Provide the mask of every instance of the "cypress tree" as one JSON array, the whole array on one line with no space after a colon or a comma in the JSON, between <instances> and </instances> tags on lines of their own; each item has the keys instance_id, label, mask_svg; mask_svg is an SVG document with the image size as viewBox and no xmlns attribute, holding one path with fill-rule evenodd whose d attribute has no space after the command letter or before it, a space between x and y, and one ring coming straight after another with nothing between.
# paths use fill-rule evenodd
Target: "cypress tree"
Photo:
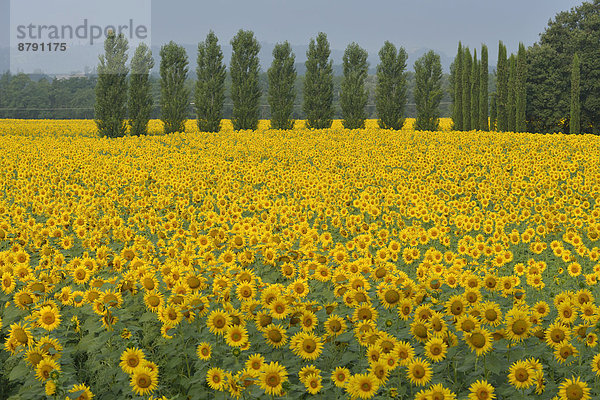
<instances>
[{"instance_id":1,"label":"cypress tree","mask_svg":"<svg viewBox=\"0 0 600 400\"><path fill-rule=\"evenodd\" d=\"M496 131L497 129L497 94L496 92L492 92L490 96L490 131Z\"/></svg>"},{"instance_id":2,"label":"cypress tree","mask_svg":"<svg viewBox=\"0 0 600 400\"><path fill-rule=\"evenodd\" d=\"M126 124L127 106L127 78L128 68L126 67L128 44L126 38L120 33L117 37L113 31L110 30L104 43L105 53L99 57L98 74L98 80L95 89L96 100L95 107L95 122L98 128L99 135L107 137L120 137L125 135L127 126Z\"/></svg>"},{"instance_id":3,"label":"cypress tree","mask_svg":"<svg viewBox=\"0 0 600 400\"><path fill-rule=\"evenodd\" d=\"M202 132L219 132L225 96L224 89L224 83L226 76L226 68L223 62L223 56L221 47L218 43L218 39L214 32L210 30L204 42L200 42L198 45L197 66L196 71L197 78L195 90L195 105L198 129Z\"/></svg>"},{"instance_id":4,"label":"cypress tree","mask_svg":"<svg viewBox=\"0 0 600 400\"><path fill-rule=\"evenodd\" d=\"M131 71L129 97L128 101L129 117L129 121L131 129L131 134L138 135L143 135L147 134L147 129L153 103L149 78L150 71L154 66L154 62L151 50L142 42L137 48L131 62Z\"/></svg>"},{"instance_id":5,"label":"cypress tree","mask_svg":"<svg viewBox=\"0 0 600 400\"><path fill-rule=\"evenodd\" d=\"M414 93L417 111L417 115L415 125L415 130L435 131L439 129L439 106L443 93L441 84L442 72L440 57L431 50L417 60L414 65L416 86Z\"/></svg>"},{"instance_id":6,"label":"cypress tree","mask_svg":"<svg viewBox=\"0 0 600 400\"><path fill-rule=\"evenodd\" d=\"M508 115L508 111L507 107L508 99L508 72L506 48L500 40L499 44L499 48L497 70L497 95L496 99L497 107L497 131L507 131Z\"/></svg>"},{"instance_id":7,"label":"cypress tree","mask_svg":"<svg viewBox=\"0 0 600 400\"><path fill-rule=\"evenodd\" d=\"M271 110L271 129L292 129L295 123L291 118L296 95L295 86L295 82L297 74L295 67L295 56L292 51L290 44L286 40L284 43L276 44L273 50L273 61L271 66L268 71L268 79L269 83L268 98Z\"/></svg>"},{"instance_id":8,"label":"cypress tree","mask_svg":"<svg viewBox=\"0 0 600 400\"><path fill-rule=\"evenodd\" d=\"M471 87L472 59L470 51L468 47L464 49L463 60L463 69L462 74L463 78L462 110L463 108L463 130L467 131L472 129L471 124L471 101L470 97L471 91Z\"/></svg>"},{"instance_id":9,"label":"cypress tree","mask_svg":"<svg viewBox=\"0 0 600 400\"><path fill-rule=\"evenodd\" d=\"M185 84L188 72L188 60L186 50L172 41L161 47L160 54L161 59L160 66L160 78L161 95L160 99L161 111L161 118L164 124L164 130L165 134L185 131L185 123L187 119L190 93Z\"/></svg>"},{"instance_id":10,"label":"cypress tree","mask_svg":"<svg viewBox=\"0 0 600 400\"><path fill-rule=\"evenodd\" d=\"M488 110L488 50L486 45L482 45L481 54L480 77L480 90L479 109L479 113L480 121L479 126L482 131L489 131Z\"/></svg>"},{"instance_id":11,"label":"cypress tree","mask_svg":"<svg viewBox=\"0 0 600 400\"><path fill-rule=\"evenodd\" d=\"M333 107L333 61L329 59L330 53L330 47L325 33L320 32L317 37L316 41L311 39L307 53L306 70L304 84L304 98L303 109L307 117L307 128L326 129L331 127L334 112Z\"/></svg>"},{"instance_id":12,"label":"cypress tree","mask_svg":"<svg viewBox=\"0 0 600 400\"><path fill-rule=\"evenodd\" d=\"M479 83L480 77L479 64L477 58L477 54L476 49L474 49L472 70L471 79L471 129L475 130L479 130Z\"/></svg>"},{"instance_id":13,"label":"cypress tree","mask_svg":"<svg viewBox=\"0 0 600 400\"><path fill-rule=\"evenodd\" d=\"M259 120L259 102L261 94L259 84L259 60L258 56L260 49L260 45L252 31L247 31L240 29L234 38L230 42L233 50L231 60L230 72L232 81L231 88L231 96L233 104L233 126L234 130L243 130L241 129L253 130L257 129Z\"/></svg>"},{"instance_id":14,"label":"cypress tree","mask_svg":"<svg viewBox=\"0 0 600 400\"><path fill-rule=\"evenodd\" d=\"M463 84L462 69L463 71L463 51L461 42L459 42L457 54L454 61L454 65L453 78L454 82L453 109L452 120L453 118L453 129L459 131L463 130L462 90Z\"/></svg>"},{"instance_id":15,"label":"cypress tree","mask_svg":"<svg viewBox=\"0 0 600 400\"><path fill-rule=\"evenodd\" d=\"M509 65L508 95L507 106L507 129L510 133L515 131L516 115L516 57L512 53L508 61Z\"/></svg>"},{"instance_id":16,"label":"cypress tree","mask_svg":"<svg viewBox=\"0 0 600 400\"><path fill-rule=\"evenodd\" d=\"M517 58L516 75L517 73L515 93L516 99L516 115L515 132L526 132L526 81L527 77L526 64L526 51L523 43L520 43Z\"/></svg>"},{"instance_id":17,"label":"cypress tree","mask_svg":"<svg viewBox=\"0 0 600 400\"><path fill-rule=\"evenodd\" d=\"M407 54L404 48L400 47L396 52L396 47L391 43L386 41L379 52L380 63L377 67L377 83L375 93L375 100L379 127L383 129L391 129L400 130L405 122L404 113L407 98L407 82L405 69L406 69Z\"/></svg>"},{"instance_id":18,"label":"cypress tree","mask_svg":"<svg viewBox=\"0 0 600 400\"><path fill-rule=\"evenodd\" d=\"M364 127L366 117L365 110L368 98L368 92L365 88L365 82L368 70L367 51L363 49L356 43L350 43L346 49L343 58L343 77L341 85L340 104L342 112L344 129L360 129Z\"/></svg>"},{"instance_id":19,"label":"cypress tree","mask_svg":"<svg viewBox=\"0 0 600 400\"><path fill-rule=\"evenodd\" d=\"M570 133L573 134L580 133L581 126L580 121L581 108L580 101L580 62L579 57L577 53L575 53L572 63L571 74L571 91L570 114L570 119L569 123L570 129Z\"/></svg>"}]
</instances>

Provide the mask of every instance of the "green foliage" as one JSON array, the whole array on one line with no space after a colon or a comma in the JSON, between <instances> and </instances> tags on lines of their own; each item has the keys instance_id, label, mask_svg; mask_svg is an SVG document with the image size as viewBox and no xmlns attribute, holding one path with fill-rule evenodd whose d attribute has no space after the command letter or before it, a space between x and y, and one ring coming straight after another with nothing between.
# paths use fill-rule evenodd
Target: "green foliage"
<instances>
[{"instance_id":1,"label":"green foliage","mask_svg":"<svg viewBox=\"0 0 600 400\"><path fill-rule=\"evenodd\" d=\"M497 131L506 131L508 126L508 74L507 53L505 45L500 40L499 45L497 72L497 96L496 100L497 106Z\"/></svg>"},{"instance_id":2,"label":"green foliage","mask_svg":"<svg viewBox=\"0 0 600 400\"><path fill-rule=\"evenodd\" d=\"M131 134L138 135L147 134L147 128L151 113L153 102L149 80L149 72L154 66L154 61L152 57L152 53L146 44L142 43L137 48L131 62L131 72L128 103L129 117L129 122L131 129Z\"/></svg>"},{"instance_id":3,"label":"green foliage","mask_svg":"<svg viewBox=\"0 0 600 400\"><path fill-rule=\"evenodd\" d=\"M571 95L570 118L569 125L571 134L580 133L581 128L580 123L580 115L581 111L580 98L580 94L581 90L580 85L580 63L578 55L576 53L573 58L571 78Z\"/></svg>"},{"instance_id":4,"label":"green foliage","mask_svg":"<svg viewBox=\"0 0 600 400\"><path fill-rule=\"evenodd\" d=\"M126 66L128 45L126 38L120 33L118 37L111 31L107 36L104 45L104 49L105 53L99 57L98 74L98 80L95 91L96 95L95 114L95 121L97 125L100 136L111 137L120 137L125 135L126 131L127 99L127 76L128 70Z\"/></svg>"},{"instance_id":5,"label":"green foliage","mask_svg":"<svg viewBox=\"0 0 600 400\"><path fill-rule=\"evenodd\" d=\"M404 114L407 97L407 81L405 69L406 69L407 54L403 46L398 49L390 42L386 41L379 52L380 63L377 67L377 85L375 91L375 101L378 119L379 128L400 130L404 124L405 119Z\"/></svg>"},{"instance_id":6,"label":"green foliage","mask_svg":"<svg viewBox=\"0 0 600 400\"><path fill-rule=\"evenodd\" d=\"M492 92L490 96L490 128L489 126L490 131L496 131L497 129L497 94L496 92Z\"/></svg>"},{"instance_id":7,"label":"green foliage","mask_svg":"<svg viewBox=\"0 0 600 400\"><path fill-rule=\"evenodd\" d=\"M517 132L526 132L526 82L527 78L526 51L523 43L520 43L517 57L516 68L516 74L515 95L516 99L515 130Z\"/></svg>"},{"instance_id":8,"label":"green foliage","mask_svg":"<svg viewBox=\"0 0 600 400\"><path fill-rule=\"evenodd\" d=\"M172 41L161 47L160 54L161 59L160 66L160 78L161 96L160 101L162 118L165 134L176 132L184 132L187 118L187 112L189 104L189 90L185 84L188 72L188 60L186 50Z\"/></svg>"},{"instance_id":9,"label":"green foliage","mask_svg":"<svg viewBox=\"0 0 600 400\"><path fill-rule=\"evenodd\" d=\"M509 67L508 91L507 110L507 123L506 130L510 132L515 132L516 112L516 57L512 53L508 61Z\"/></svg>"},{"instance_id":10,"label":"green foliage","mask_svg":"<svg viewBox=\"0 0 600 400\"><path fill-rule=\"evenodd\" d=\"M343 58L343 70L344 76L341 85L340 103L342 111L343 120L342 122L345 129L357 129L364 128L366 116L365 109L368 98L368 92L365 88L365 82L368 70L367 51L363 49L357 44L353 42L347 46Z\"/></svg>"},{"instance_id":11,"label":"green foliage","mask_svg":"<svg viewBox=\"0 0 600 400\"><path fill-rule=\"evenodd\" d=\"M477 53L475 48L474 50L473 57L473 61L471 73L471 95L470 93L471 101L471 129L475 130L479 130L479 103L480 69L479 63L477 59Z\"/></svg>"},{"instance_id":12,"label":"green foliage","mask_svg":"<svg viewBox=\"0 0 600 400\"><path fill-rule=\"evenodd\" d=\"M462 83L463 87L462 98L463 129L463 130L467 131L472 129L471 124L471 80L472 68L473 60L469 49L468 47L464 49L463 56L463 60Z\"/></svg>"},{"instance_id":13,"label":"green foliage","mask_svg":"<svg viewBox=\"0 0 600 400\"><path fill-rule=\"evenodd\" d=\"M315 40L311 39L307 53L306 70L304 84L304 100L303 109L306 115L307 123L308 128L322 129L331 128L332 120L334 114L333 105L333 61L329 59L330 55L330 47L325 33L320 32Z\"/></svg>"},{"instance_id":14,"label":"green foliage","mask_svg":"<svg viewBox=\"0 0 600 400\"><path fill-rule=\"evenodd\" d=\"M415 124L415 130L421 130L434 131L438 130L439 124L439 105L443 94L441 85L442 71L440 57L431 50L415 62L414 66L416 83L415 94L415 100L417 108L417 116Z\"/></svg>"},{"instance_id":15,"label":"green foliage","mask_svg":"<svg viewBox=\"0 0 600 400\"><path fill-rule=\"evenodd\" d=\"M259 115L259 101L261 94L259 83L259 68L260 70L258 55L260 50L260 46L252 31L240 30L231 41L233 53L231 59L230 72L232 80L231 90L231 94L233 105L233 118L232 122L235 130L253 130L258 127Z\"/></svg>"},{"instance_id":16,"label":"green foliage","mask_svg":"<svg viewBox=\"0 0 600 400\"><path fill-rule=\"evenodd\" d=\"M211 30L204 41L198 44L197 66L196 71L197 77L194 100L198 127L201 132L215 132L219 131L225 97L225 88L224 84L226 76L226 68L223 62L223 54L217 37Z\"/></svg>"},{"instance_id":17,"label":"green foliage","mask_svg":"<svg viewBox=\"0 0 600 400\"><path fill-rule=\"evenodd\" d=\"M458 131L463 130L463 114L462 105L463 79L462 75L463 67L463 59L464 53L461 42L459 42L457 54L454 61L451 76L451 80L453 84L453 111L452 115L453 123L453 129Z\"/></svg>"},{"instance_id":18,"label":"green foliage","mask_svg":"<svg viewBox=\"0 0 600 400\"><path fill-rule=\"evenodd\" d=\"M268 94L268 98L271 110L271 128L276 129L292 129L295 123L291 118L293 110L294 102L296 98L295 83L297 76L295 65L295 56L289 43L286 40L284 43L276 44L273 50L273 61L271 66L268 71L269 85Z\"/></svg>"},{"instance_id":19,"label":"green foliage","mask_svg":"<svg viewBox=\"0 0 600 400\"><path fill-rule=\"evenodd\" d=\"M480 70L480 81L479 94L479 129L483 131L489 131L488 112L488 81L489 77L488 70L488 49L486 45L482 45L481 53Z\"/></svg>"}]
</instances>

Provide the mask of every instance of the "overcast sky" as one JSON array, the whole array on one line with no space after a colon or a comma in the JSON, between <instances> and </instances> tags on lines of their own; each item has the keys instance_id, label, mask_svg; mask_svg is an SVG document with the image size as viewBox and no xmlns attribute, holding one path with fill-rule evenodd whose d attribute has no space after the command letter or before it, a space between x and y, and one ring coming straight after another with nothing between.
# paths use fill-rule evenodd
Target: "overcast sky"
<instances>
[{"instance_id":1,"label":"overcast sky","mask_svg":"<svg viewBox=\"0 0 600 400\"><path fill-rule=\"evenodd\" d=\"M385 0L205 0L119 0L114 8L114 0L94 2L81 0L80 5L106 6L106 15L135 17L136 11L131 6L134 2L145 1L151 4L151 36L153 45L160 45L172 40L181 43L194 44L204 39L209 30L214 30L222 43L228 43L240 28L253 30L259 41L273 43L287 40L294 45L306 45L320 30L327 34L333 49L343 50L350 42L355 41L374 56L387 39L399 46L404 46L409 53L421 48L433 49L453 58L459 41L472 48L480 48L482 42L490 47L490 64L496 63L498 39L504 41L509 52L516 52L520 40L528 47L536 41L548 22L558 12L568 10L581 4L581 0ZM68 15L75 20L82 11L76 7L60 7L74 0L12 0L20 2L35 1L43 5L29 8L32 16L44 15L44 23L50 23L49 16ZM7 11L10 0L0 0L0 45L8 45ZM95 10L93 14L103 14Z\"/></svg>"}]
</instances>

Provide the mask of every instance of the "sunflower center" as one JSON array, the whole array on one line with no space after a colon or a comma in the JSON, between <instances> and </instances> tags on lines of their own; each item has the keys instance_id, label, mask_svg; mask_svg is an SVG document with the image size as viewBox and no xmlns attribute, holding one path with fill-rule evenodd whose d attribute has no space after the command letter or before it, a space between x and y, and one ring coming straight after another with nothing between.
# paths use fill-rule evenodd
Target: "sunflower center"
<instances>
[{"instance_id":1,"label":"sunflower center","mask_svg":"<svg viewBox=\"0 0 600 400\"><path fill-rule=\"evenodd\" d=\"M413 373L414 377L419 379L425 376L425 369L420 365L418 365L413 368Z\"/></svg>"},{"instance_id":2,"label":"sunflower center","mask_svg":"<svg viewBox=\"0 0 600 400\"><path fill-rule=\"evenodd\" d=\"M13 334L16 339L19 343L24 344L28 342L28 336L24 329L20 328L18 328L13 331Z\"/></svg>"},{"instance_id":3,"label":"sunflower center","mask_svg":"<svg viewBox=\"0 0 600 400\"><path fill-rule=\"evenodd\" d=\"M451 306L451 311L453 315L459 315L461 314L463 310L463 306L462 302L458 301L454 301Z\"/></svg>"},{"instance_id":4,"label":"sunflower center","mask_svg":"<svg viewBox=\"0 0 600 400\"><path fill-rule=\"evenodd\" d=\"M432 346L431 350L430 350L432 354L436 356L441 354L442 350L440 346L434 345L436 346Z\"/></svg>"},{"instance_id":5,"label":"sunflower center","mask_svg":"<svg viewBox=\"0 0 600 400\"><path fill-rule=\"evenodd\" d=\"M424 324L420 324L416 326L414 330L416 336L420 337L421 338L426 338L427 336L427 329Z\"/></svg>"},{"instance_id":6,"label":"sunflower center","mask_svg":"<svg viewBox=\"0 0 600 400\"><path fill-rule=\"evenodd\" d=\"M333 320L335 321L331 321L329 325L331 331L334 332L339 332L341 329L341 325L339 321Z\"/></svg>"},{"instance_id":7,"label":"sunflower center","mask_svg":"<svg viewBox=\"0 0 600 400\"><path fill-rule=\"evenodd\" d=\"M583 392L582 388L578 385L573 383L569 386L568 386L566 390L567 398L570 400L577 400L582 398L583 396Z\"/></svg>"},{"instance_id":8,"label":"sunflower center","mask_svg":"<svg viewBox=\"0 0 600 400\"><path fill-rule=\"evenodd\" d=\"M160 304L160 300L158 296L153 296L155 295L148 297L148 302L152 307L156 307Z\"/></svg>"},{"instance_id":9,"label":"sunflower center","mask_svg":"<svg viewBox=\"0 0 600 400\"><path fill-rule=\"evenodd\" d=\"M497 312L494 310L489 309L491 310L485 310L485 318L489 321L495 321L497 318Z\"/></svg>"},{"instance_id":10,"label":"sunflower center","mask_svg":"<svg viewBox=\"0 0 600 400\"><path fill-rule=\"evenodd\" d=\"M527 329L527 325L525 321L523 320L517 320L512 326L512 332L517 335L520 335L524 333Z\"/></svg>"},{"instance_id":11,"label":"sunflower center","mask_svg":"<svg viewBox=\"0 0 600 400\"><path fill-rule=\"evenodd\" d=\"M371 384L368 382L363 382L361 385L361 390L365 392L369 392L371 389Z\"/></svg>"},{"instance_id":12,"label":"sunflower center","mask_svg":"<svg viewBox=\"0 0 600 400\"><path fill-rule=\"evenodd\" d=\"M489 394L487 390L485 389L481 389L477 391L477 395L478 399L483 400L485 400L489 398Z\"/></svg>"},{"instance_id":13,"label":"sunflower center","mask_svg":"<svg viewBox=\"0 0 600 400\"><path fill-rule=\"evenodd\" d=\"M303 350L307 353L313 353L316 349L316 342L312 339L306 339L303 343L303 347L302 345Z\"/></svg>"},{"instance_id":14,"label":"sunflower center","mask_svg":"<svg viewBox=\"0 0 600 400\"><path fill-rule=\"evenodd\" d=\"M130 358L127 360L127 364L131 367L136 367L139 363L139 359L137 358Z\"/></svg>"},{"instance_id":15,"label":"sunflower center","mask_svg":"<svg viewBox=\"0 0 600 400\"><path fill-rule=\"evenodd\" d=\"M519 368L515 373L515 377L517 381L522 382L524 382L528 380L529 378L529 374L526 369L522 368Z\"/></svg>"},{"instance_id":16,"label":"sunflower center","mask_svg":"<svg viewBox=\"0 0 600 400\"><path fill-rule=\"evenodd\" d=\"M562 357L566 359L567 358L573 354L573 352L571 348L567 346L560 348L560 353Z\"/></svg>"},{"instance_id":17,"label":"sunflower center","mask_svg":"<svg viewBox=\"0 0 600 400\"><path fill-rule=\"evenodd\" d=\"M384 295L385 300L387 303L394 304L398 302L400 298L399 294L396 290L392 289L391 289L387 291L386 292Z\"/></svg>"},{"instance_id":18,"label":"sunflower center","mask_svg":"<svg viewBox=\"0 0 600 400\"><path fill-rule=\"evenodd\" d=\"M483 334L479 333L476 333L472 335L470 339L473 346L477 348L483 348L485 344L485 338Z\"/></svg>"},{"instance_id":19,"label":"sunflower center","mask_svg":"<svg viewBox=\"0 0 600 400\"><path fill-rule=\"evenodd\" d=\"M241 340L242 336L239 332L234 332L231 337L232 341L236 342Z\"/></svg>"},{"instance_id":20,"label":"sunflower center","mask_svg":"<svg viewBox=\"0 0 600 400\"><path fill-rule=\"evenodd\" d=\"M50 325L54 323L55 321L55 317L53 313L45 313L42 318L42 322L43 321L45 325Z\"/></svg>"},{"instance_id":21,"label":"sunflower center","mask_svg":"<svg viewBox=\"0 0 600 400\"><path fill-rule=\"evenodd\" d=\"M215 327L219 328L219 329L224 327L225 325L225 318L221 317L222 316L217 316L214 320L213 322Z\"/></svg>"},{"instance_id":22,"label":"sunflower center","mask_svg":"<svg viewBox=\"0 0 600 400\"><path fill-rule=\"evenodd\" d=\"M280 378L278 374L272 373L266 377L266 381L269 386L274 387L278 386L280 382Z\"/></svg>"},{"instance_id":23,"label":"sunflower center","mask_svg":"<svg viewBox=\"0 0 600 400\"><path fill-rule=\"evenodd\" d=\"M137 382L137 383L140 388L147 388L151 386L152 381L150 376L146 374L142 374L138 377Z\"/></svg>"}]
</instances>

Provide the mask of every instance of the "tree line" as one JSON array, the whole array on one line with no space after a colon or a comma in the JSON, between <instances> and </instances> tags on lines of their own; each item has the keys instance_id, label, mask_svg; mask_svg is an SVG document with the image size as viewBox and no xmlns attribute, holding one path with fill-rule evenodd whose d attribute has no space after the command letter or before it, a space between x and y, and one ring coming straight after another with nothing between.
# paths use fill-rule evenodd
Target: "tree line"
<instances>
[{"instance_id":1,"label":"tree line","mask_svg":"<svg viewBox=\"0 0 600 400\"><path fill-rule=\"evenodd\" d=\"M113 137L125 135L128 123L132 134L146 134L152 101L149 73L153 66L151 53L144 44L137 48L131 62L131 78L127 81L127 39L110 32L105 41L105 52L100 58L96 91L95 117L101 135ZM240 30L231 41L233 51L228 73L231 79L230 95L233 106L232 121L235 130L257 129L259 120L259 101L262 95L259 79L260 69L258 55L260 46L252 31ZM223 54L216 35L211 31L203 42L199 43L196 64L196 80L193 90L194 106L198 127L201 131L218 132L223 115L227 69L223 61ZM309 42L303 86L303 110L308 128L323 129L331 127L334 115L334 87L333 62L330 57L330 47L326 34L321 32ZM380 59L374 96L379 126L388 129L402 129L407 99L406 51L386 41L379 53ZM188 113L188 100L192 95L186 81L189 71L189 62L184 48L171 41L160 49L160 109L165 133L184 131ZM276 129L290 129L294 126L293 109L296 98L297 73L295 66L295 56L288 41L277 44L274 48L272 65L267 72L268 84L267 96L271 118L271 126ZM346 48L343 58L343 75L340 86L339 102L344 127L350 129L363 128L367 117L366 108L369 95L366 85L368 74L367 51L354 42ZM414 96L417 113L415 128L421 130L436 130L439 125L439 107L443 94L440 56L431 51L415 61L415 83Z\"/></svg>"}]
</instances>

